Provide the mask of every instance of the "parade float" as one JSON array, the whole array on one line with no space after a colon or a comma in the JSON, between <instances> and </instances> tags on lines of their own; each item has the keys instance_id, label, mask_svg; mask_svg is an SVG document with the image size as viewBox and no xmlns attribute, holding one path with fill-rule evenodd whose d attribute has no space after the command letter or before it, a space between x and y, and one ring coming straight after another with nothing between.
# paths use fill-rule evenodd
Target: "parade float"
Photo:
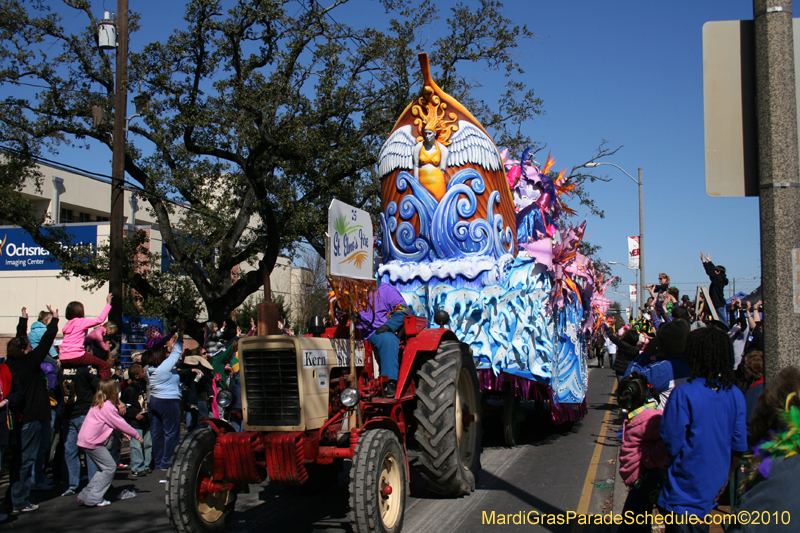
<instances>
[{"instance_id":1,"label":"parade float","mask_svg":"<svg viewBox=\"0 0 800 533\"><path fill-rule=\"evenodd\" d=\"M421 93L402 113L380 151L378 166L381 182L380 241L378 245L384 263L377 269L381 283L390 283L398 289L417 315L426 317L430 325L437 310L449 312L449 328L473 350L484 397L504 397L504 431L507 444L514 444L518 437L520 399L549 404L554 422L580 420L586 412L587 346L598 329L610 302L602 296L609 283L577 249L585 231L585 222L575 227L562 215L574 213L561 201L576 186L567 182L563 171L558 175L550 174L555 161L548 155L545 165L539 166L525 149L519 161L509 160L507 149L501 153L486 130L468 110L440 89L431 77L427 54L419 54L424 83Z\"/></svg>"}]
</instances>

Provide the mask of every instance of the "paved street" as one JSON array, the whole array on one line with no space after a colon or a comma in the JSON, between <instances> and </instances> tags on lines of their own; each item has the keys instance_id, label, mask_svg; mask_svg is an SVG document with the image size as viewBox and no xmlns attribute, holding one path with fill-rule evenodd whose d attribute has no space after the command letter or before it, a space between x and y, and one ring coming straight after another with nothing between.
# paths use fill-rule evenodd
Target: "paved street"
<instances>
[{"instance_id":1,"label":"paved street","mask_svg":"<svg viewBox=\"0 0 800 533\"><path fill-rule=\"evenodd\" d=\"M577 510L583 494L590 513L610 511L613 488L607 488L606 480L614 478L616 447L611 441L597 448L597 437L610 406L608 402L614 383L613 372L608 369L591 368L589 374L588 413L583 422L555 426L547 420L537 419L533 410L529 408L522 436L523 444L514 448L503 447L499 426L486 422L481 472L476 490L472 495L455 500L434 498L426 493L423 480L412 471L411 494L405 516L404 532L441 531L490 531L498 528L482 524L483 513L515 513L536 510L540 513L563 513ZM60 492L34 493L40 503L39 511L14 517L0 527L35 532L57 528L59 533L78 532L113 527L115 531L171 532L164 508L164 486L156 473L142 479L129 479L128 470L118 472L113 488L108 495L113 504L105 508L84 508L76 503L74 497L59 497ZM283 487L266 484L251 487L251 493L239 495L236 514L229 531L238 532L284 531L332 532L349 531L347 476L346 471L340 475L338 487L313 494L299 494ZM561 532L582 531L571 526L512 526L502 526L503 531L544 531ZM596 457L597 469L593 481L599 485L590 494L583 492L595 449L600 451ZM137 498L117 501L118 494L127 488L136 490ZM587 527L584 531L598 531Z\"/></svg>"}]
</instances>

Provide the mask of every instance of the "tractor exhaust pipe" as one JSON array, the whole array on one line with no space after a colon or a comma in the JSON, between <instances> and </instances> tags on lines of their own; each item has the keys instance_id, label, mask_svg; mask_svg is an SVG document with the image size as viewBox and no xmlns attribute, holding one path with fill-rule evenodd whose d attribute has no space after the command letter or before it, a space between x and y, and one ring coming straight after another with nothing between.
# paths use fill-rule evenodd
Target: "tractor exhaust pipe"
<instances>
[{"instance_id":1,"label":"tractor exhaust pipe","mask_svg":"<svg viewBox=\"0 0 800 533\"><path fill-rule=\"evenodd\" d=\"M272 302L271 295L271 286L269 273L264 274L264 302L257 305L257 335L261 336L268 335L279 335L281 333L278 327L279 318L278 307L276 303Z\"/></svg>"}]
</instances>

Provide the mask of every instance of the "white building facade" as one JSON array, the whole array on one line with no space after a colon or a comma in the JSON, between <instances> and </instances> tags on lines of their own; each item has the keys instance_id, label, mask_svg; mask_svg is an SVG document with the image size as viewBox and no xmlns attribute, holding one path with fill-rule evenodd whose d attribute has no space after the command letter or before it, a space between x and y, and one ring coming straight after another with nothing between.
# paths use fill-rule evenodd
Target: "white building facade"
<instances>
[{"instance_id":1,"label":"white building facade","mask_svg":"<svg viewBox=\"0 0 800 533\"><path fill-rule=\"evenodd\" d=\"M4 304L0 314L0 337L13 337L22 307L27 308L31 323L48 304L62 313L69 301L81 301L84 305L87 316L98 316L105 304L107 287L93 293L85 289L80 279L61 277L61 265L45 250L34 242L29 234L20 228L1 221L4 225L0 225L0 283ZM109 181L56 166L41 163L38 170L45 176L40 190L30 183L23 189L22 195L31 201L40 214L45 215L48 222L62 225L74 236L71 244L82 243L98 247L107 243L110 231L110 213L111 185ZM124 217L126 235L141 229L148 235L150 252L166 254L158 227L148 210L149 205L126 191ZM306 269L292 266L290 259L280 257L271 275L272 294L281 294L289 307L305 292ZM5 351L5 343L1 343L0 352ZM242 270L248 270L247 265L242 265Z\"/></svg>"}]
</instances>

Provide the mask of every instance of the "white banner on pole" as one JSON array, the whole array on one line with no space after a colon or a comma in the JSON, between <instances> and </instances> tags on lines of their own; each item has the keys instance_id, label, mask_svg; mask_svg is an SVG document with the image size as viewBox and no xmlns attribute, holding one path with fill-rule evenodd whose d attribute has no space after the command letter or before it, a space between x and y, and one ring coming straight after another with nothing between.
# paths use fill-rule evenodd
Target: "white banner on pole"
<instances>
[{"instance_id":1,"label":"white banner on pole","mask_svg":"<svg viewBox=\"0 0 800 533\"><path fill-rule=\"evenodd\" d=\"M329 208L328 238L327 247L327 275L364 280L374 279L373 264L373 236L371 219L367 212L334 199Z\"/></svg>"},{"instance_id":2,"label":"white banner on pole","mask_svg":"<svg viewBox=\"0 0 800 533\"><path fill-rule=\"evenodd\" d=\"M639 245L639 236L630 236L627 238L629 251L628 266L629 269L639 269L639 256L640 252Z\"/></svg>"},{"instance_id":3,"label":"white banner on pole","mask_svg":"<svg viewBox=\"0 0 800 533\"><path fill-rule=\"evenodd\" d=\"M637 301L637 288L636 284L630 284L629 287L629 293L631 302L633 302Z\"/></svg>"}]
</instances>

